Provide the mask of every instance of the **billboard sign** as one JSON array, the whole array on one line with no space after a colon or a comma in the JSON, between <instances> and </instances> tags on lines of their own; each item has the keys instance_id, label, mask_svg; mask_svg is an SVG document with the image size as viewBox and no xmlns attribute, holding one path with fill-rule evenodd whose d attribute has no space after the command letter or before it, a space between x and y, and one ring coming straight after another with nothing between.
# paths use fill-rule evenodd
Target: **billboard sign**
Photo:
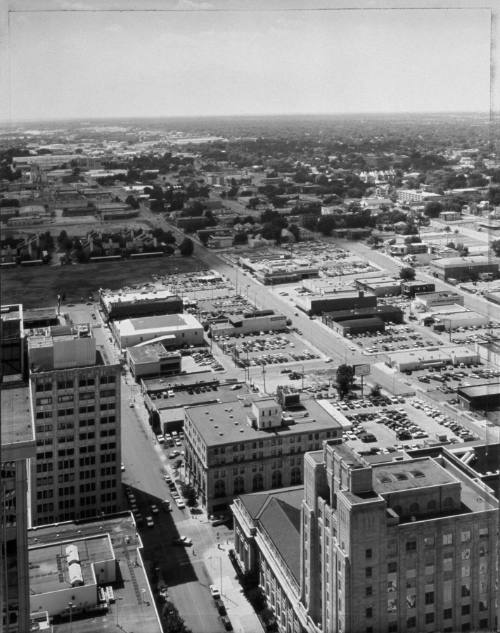
<instances>
[{"instance_id":1,"label":"billboard sign","mask_svg":"<svg viewBox=\"0 0 500 633\"><path fill-rule=\"evenodd\" d=\"M370 374L370 365L368 364L356 364L358 365L354 365L354 375L357 376L365 376Z\"/></svg>"}]
</instances>

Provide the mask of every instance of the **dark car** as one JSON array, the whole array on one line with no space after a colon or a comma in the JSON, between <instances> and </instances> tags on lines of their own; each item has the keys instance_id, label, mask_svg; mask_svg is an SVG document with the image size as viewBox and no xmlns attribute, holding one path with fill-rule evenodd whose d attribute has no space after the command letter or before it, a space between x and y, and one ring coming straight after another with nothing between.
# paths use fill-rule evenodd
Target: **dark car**
<instances>
[{"instance_id":1,"label":"dark car","mask_svg":"<svg viewBox=\"0 0 500 633\"><path fill-rule=\"evenodd\" d=\"M233 629L231 622L227 616L225 615L221 617L221 620L223 624L226 631L232 631Z\"/></svg>"},{"instance_id":2,"label":"dark car","mask_svg":"<svg viewBox=\"0 0 500 633\"><path fill-rule=\"evenodd\" d=\"M214 603L220 615L223 616L227 615L227 612L224 604L222 600L219 598L214 601Z\"/></svg>"}]
</instances>

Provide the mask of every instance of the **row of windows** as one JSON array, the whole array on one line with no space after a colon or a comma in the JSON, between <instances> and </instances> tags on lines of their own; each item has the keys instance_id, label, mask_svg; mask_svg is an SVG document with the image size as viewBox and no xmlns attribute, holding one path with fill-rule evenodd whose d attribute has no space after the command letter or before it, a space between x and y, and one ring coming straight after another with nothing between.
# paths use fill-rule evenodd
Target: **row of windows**
<instances>
[{"instance_id":1,"label":"row of windows","mask_svg":"<svg viewBox=\"0 0 500 633\"><path fill-rule=\"evenodd\" d=\"M53 383L49 381L45 382L36 382L36 392L51 391L53 387ZM74 389L74 380L62 380L57 382L57 387L59 390L66 389ZM78 382L79 387L95 386L95 378L80 378ZM115 376L111 375L100 376L100 384L111 384L115 383ZM111 394L115 394L114 389Z\"/></svg>"}]
</instances>

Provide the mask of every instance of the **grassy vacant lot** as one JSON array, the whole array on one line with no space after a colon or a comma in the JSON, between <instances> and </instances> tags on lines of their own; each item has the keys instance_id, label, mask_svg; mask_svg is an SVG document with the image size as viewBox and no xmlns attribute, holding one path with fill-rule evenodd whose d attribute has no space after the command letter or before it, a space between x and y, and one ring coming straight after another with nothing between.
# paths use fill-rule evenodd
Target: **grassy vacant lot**
<instances>
[{"instance_id":1,"label":"grassy vacant lot","mask_svg":"<svg viewBox=\"0 0 500 633\"><path fill-rule=\"evenodd\" d=\"M66 303L86 298L100 288L118 289L126 285L131 285L151 281L152 274L163 275L175 272L189 272L205 268L196 257L185 258L173 256L171 257L160 257L146 260L128 259L104 263L92 263L67 266L53 266L19 267L1 270L1 304L22 303L25 308L43 307L55 305L58 293L66 292Z\"/></svg>"}]
</instances>

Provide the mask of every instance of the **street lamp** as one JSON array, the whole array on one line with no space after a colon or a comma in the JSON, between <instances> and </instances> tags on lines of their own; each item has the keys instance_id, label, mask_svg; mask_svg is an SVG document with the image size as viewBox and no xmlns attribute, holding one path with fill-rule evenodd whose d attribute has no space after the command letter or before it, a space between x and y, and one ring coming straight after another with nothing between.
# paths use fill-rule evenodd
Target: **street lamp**
<instances>
[{"instance_id":1,"label":"street lamp","mask_svg":"<svg viewBox=\"0 0 500 633\"><path fill-rule=\"evenodd\" d=\"M70 633L72 633L72 612L74 605L75 604L71 601L67 603L70 610Z\"/></svg>"}]
</instances>

